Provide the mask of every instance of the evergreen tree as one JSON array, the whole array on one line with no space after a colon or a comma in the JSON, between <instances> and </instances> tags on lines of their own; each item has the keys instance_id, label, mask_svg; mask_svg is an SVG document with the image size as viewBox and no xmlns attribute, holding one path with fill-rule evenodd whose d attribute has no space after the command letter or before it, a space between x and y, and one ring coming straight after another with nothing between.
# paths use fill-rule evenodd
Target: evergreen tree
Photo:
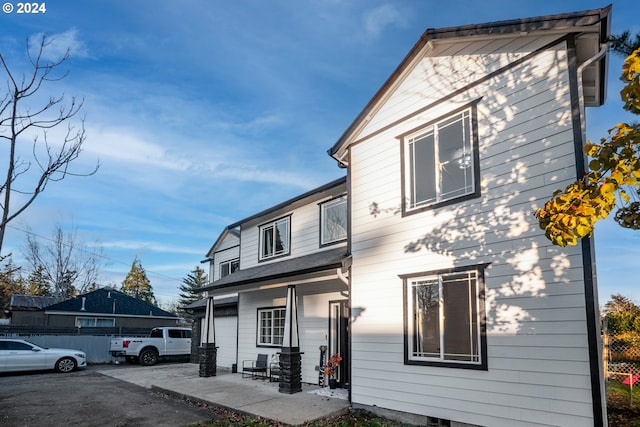
<instances>
[{"instance_id":1,"label":"evergreen tree","mask_svg":"<svg viewBox=\"0 0 640 427\"><path fill-rule=\"evenodd\" d=\"M136 257L133 262L130 270L125 279L122 283L121 292L135 298L152 304L157 305L156 299L153 293L152 287L144 269L141 264L140 260Z\"/></svg>"},{"instance_id":2,"label":"evergreen tree","mask_svg":"<svg viewBox=\"0 0 640 427\"><path fill-rule=\"evenodd\" d=\"M180 294L179 306L182 307L186 306L202 298L203 294L199 292L200 288L208 283L208 278L203 269L197 266L182 280L182 284L179 286Z\"/></svg>"},{"instance_id":3,"label":"evergreen tree","mask_svg":"<svg viewBox=\"0 0 640 427\"><path fill-rule=\"evenodd\" d=\"M9 255L4 256L0 256L0 260L3 264L0 270L0 318L4 318L5 310L9 309L11 296L14 294L21 294L25 293L24 281L19 273L21 267L14 265Z\"/></svg>"},{"instance_id":4,"label":"evergreen tree","mask_svg":"<svg viewBox=\"0 0 640 427\"><path fill-rule=\"evenodd\" d=\"M613 52L617 53L625 57L631 55L636 49L640 48L640 32L632 36L629 31L625 31L619 35L612 35L609 39L609 44Z\"/></svg>"},{"instance_id":5,"label":"evergreen tree","mask_svg":"<svg viewBox=\"0 0 640 427\"><path fill-rule=\"evenodd\" d=\"M37 296L51 296L51 289L45 273L44 268L41 266L35 270L31 272L27 278L27 294Z\"/></svg>"}]
</instances>

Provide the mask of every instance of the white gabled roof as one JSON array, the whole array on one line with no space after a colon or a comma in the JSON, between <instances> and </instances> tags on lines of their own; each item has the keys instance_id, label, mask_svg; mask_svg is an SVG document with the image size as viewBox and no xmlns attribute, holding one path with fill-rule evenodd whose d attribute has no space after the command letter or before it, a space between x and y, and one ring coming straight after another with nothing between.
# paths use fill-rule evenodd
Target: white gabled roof
<instances>
[{"instance_id":1,"label":"white gabled roof","mask_svg":"<svg viewBox=\"0 0 640 427\"><path fill-rule=\"evenodd\" d=\"M355 141L368 122L382 106L390 95L407 76L419 60L430 52L435 46L440 47L444 45L484 39L494 39L500 37L519 37L544 34L556 34L560 37L574 33L577 37L576 50L579 64L597 53L602 45L606 43L609 35L611 5L604 8L585 11L536 17L436 29L427 29L388 79L332 147L328 151L329 155L341 162L345 155L349 146ZM604 101L606 74L606 65L607 55L590 65L585 71L585 104L589 106L601 105Z\"/></svg>"}]
</instances>

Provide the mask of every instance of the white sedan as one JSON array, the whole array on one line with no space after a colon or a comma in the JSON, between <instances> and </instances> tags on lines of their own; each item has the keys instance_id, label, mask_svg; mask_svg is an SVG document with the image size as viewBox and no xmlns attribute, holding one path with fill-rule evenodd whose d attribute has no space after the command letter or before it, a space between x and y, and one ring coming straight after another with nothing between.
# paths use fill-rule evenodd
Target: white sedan
<instances>
[{"instance_id":1,"label":"white sedan","mask_svg":"<svg viewBox=\"0 0 640 427\"><path fill-rule=\"evenodd\" d=\"M44 348L25 340L8 338L0 338L0 372L42 370L56 369L56 371L65 373L70 372L80 367L86 367L86 354L78 350L53 348Z\"/></svg>"}]
</instances>

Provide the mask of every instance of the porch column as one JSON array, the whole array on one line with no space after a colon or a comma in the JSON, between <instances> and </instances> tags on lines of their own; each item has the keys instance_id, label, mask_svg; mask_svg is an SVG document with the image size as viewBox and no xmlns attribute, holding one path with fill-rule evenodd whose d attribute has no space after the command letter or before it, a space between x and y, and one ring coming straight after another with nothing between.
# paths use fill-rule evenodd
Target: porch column
<instances>
[{"instance_id":1,"label":"porch column","mask_svg":"<svg viewBox=\"0 0 640 427\"><path fill-rule=\"evenodd\" d=\"M199 376L202 377L216 376L217 360L217 349L215 343L214 305L213 297L207 297L206 313L202 323L202 328L200 336L199 361Z\"/></svg>"},{"instance_id":2,"label":"porch column","mask_svg":"<svg viewBox=\"0 0 640 427\"><path fill-rule=\"evenodd\" d=\"M298 323L297 318L297 304L296 289L294 285L289 285L287 289L287 295L285 317L285 325L282 349L280 355L279 362L282 375L281 374L279 385L279 392L289 394L291 394L302 391L301 380L301 354L299 347Z\"/></svg>"}]
</instances>

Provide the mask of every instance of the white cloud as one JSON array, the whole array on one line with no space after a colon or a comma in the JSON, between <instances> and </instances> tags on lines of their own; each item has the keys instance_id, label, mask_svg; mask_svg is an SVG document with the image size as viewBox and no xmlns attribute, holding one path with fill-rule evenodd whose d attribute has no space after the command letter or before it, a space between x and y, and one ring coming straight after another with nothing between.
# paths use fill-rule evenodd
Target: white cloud
<instances>
[{"instance_id":1,"label":"white cloud","mask_svg":"<svg viewBox=\"0 0 640 427\"><path fill-rule=\"evenodd\" d=\"M119 241L113 241L105 242L100 245L104 248L115 249L120 249L144 251L149 251L165 253L182 254L196 255L201 256L203 252L202 248L179 247L172 245L168 245L158 244L157 242L149 241L136 241L123 240Z\"/></svg>"},{"instance_id":2,"label":"white cloud","mask_svg":"<svg viewBox=\"0 0 640 427\"><path fill-rule=\"evenodd\" d=\"M402 15L393 4L383 4L375 8L366 12L363 19L364 28L366 33L370 36L377 38L388 26L395 25L402 27L406 25Z\"/></svg>"},{"instance_id":3,"label":"white cloud","mask_svg":"<svg viewBox=\"0 0 640 427\"><path fill-rule=\"evenodd\" d=\"M52 34L38 33L31 36L29 42L33 53L39 46L44 35L46 45L42 54L43 59L54 62L59 61L68 52L71 57L79 58L80 57L84 58L89 56L86 44L78 38L78 33L77 29L73 28L65 32Z\"/></svg>"}]
</instances>

